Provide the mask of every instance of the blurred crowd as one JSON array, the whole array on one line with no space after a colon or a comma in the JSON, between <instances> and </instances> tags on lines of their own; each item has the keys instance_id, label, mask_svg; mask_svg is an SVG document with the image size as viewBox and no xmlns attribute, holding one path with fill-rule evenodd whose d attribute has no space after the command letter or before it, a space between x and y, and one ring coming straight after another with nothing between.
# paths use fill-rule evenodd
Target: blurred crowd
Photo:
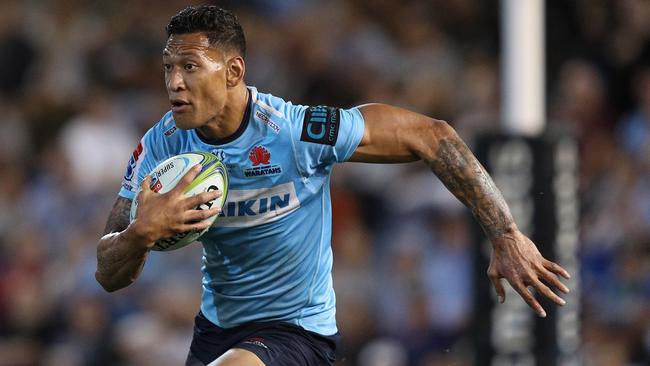
<instances>
[{"instance_id":1,"label":"blurred crowd","mask_svg":"<svg viewBox=\"0 0 650 366\"><path fill-rule=\"evenodd\" d=\"M164 87L160 56L165 40L164 25L187 1L3 0L0 18L0 366L58 365L179 365L184 362L200 297L200 244L169 253L152 253L136 284L109 295L95 282L95 249L129 157L141 135L169 109ZM581 229L579 256L581 266L583 359L586 365L650 365L650 21L650 2L643 0L548 0L547 5L548 121L574 132L580 144ZM470 144L483 132L499 129L499 5L497 1L451 0L334 0L220 1L239 15L248 38L247 84L300 104L324 104L347 107L373 101L385 102L448 120ZM335 169L332 186L334 217L334 281L337 294L339 327L343 335L340 366L471 365L475 250L468 215L422 163L385 166L344 164Z\"/></svg>"}]
</instances>

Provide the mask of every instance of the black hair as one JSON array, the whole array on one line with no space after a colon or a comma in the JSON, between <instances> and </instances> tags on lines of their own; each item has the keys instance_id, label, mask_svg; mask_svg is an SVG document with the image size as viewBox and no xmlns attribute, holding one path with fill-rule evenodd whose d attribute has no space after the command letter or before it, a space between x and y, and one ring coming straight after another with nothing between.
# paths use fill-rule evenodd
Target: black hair
<instances>
[{"instance_id":1,"label":"black hair","mask_svg":"<svg viewBox=\"0 0 650 366\"><path fill-rule=\"evenodd\" d=\"M177 14L172 17L166 28L168 39L172 34L205 33L211 45L237 51L243 57L245 57L246 49L246 42L243 30L236 16L232 12L216 6L210 5L203 5L199 6L190 6L182 10Z\"/></svg>"}]
</instances>

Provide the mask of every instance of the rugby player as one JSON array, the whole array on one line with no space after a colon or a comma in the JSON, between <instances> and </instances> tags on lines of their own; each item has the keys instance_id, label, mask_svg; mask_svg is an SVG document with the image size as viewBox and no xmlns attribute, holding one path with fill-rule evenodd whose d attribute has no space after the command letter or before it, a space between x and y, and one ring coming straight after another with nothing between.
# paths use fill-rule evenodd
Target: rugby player
<instances>
[{"instance_id":1,"label":"rugby player","mask_svg":"<svg viewBox=\"0 0 650 366\"><path fill-rule=\"evenodd\" d=\"M173 17L166 28L168 37L163 53L164 74L171 110L143 136L128 165L119 195L108 218L105 234L98 242L96 280L108 291L119 290L136 280L155 241L191 230L201 230L211 225L205 220L214 215L220 216L203 238L203 296L186 365L333 365L338 334L335 318L335 297L332 284L331 215L329 180L334 162L393 163L423 160L448 188L472 212L494 247L488 273L501 303L506 299L500 279L504 277L540 317L546 314L527 286L560 305L565 303L551 288L569 292L557 276L570 277L562 267L543 258L534 244L519 231L499 190L463 141L446 122L385 104L369 104L349 109L296 105L244 84L246 43L242 28L233 14L215 6L188 7ZM201 169L193 168L170 193L152 193L148 174L161 160L188 151L214 152L229 167L229 197L223 209L195 210L198 205L218 197L218 190L187 197L181 193ZM137 219L129 224L129 209L140 185Z\"/></svg>"}]
</instances>

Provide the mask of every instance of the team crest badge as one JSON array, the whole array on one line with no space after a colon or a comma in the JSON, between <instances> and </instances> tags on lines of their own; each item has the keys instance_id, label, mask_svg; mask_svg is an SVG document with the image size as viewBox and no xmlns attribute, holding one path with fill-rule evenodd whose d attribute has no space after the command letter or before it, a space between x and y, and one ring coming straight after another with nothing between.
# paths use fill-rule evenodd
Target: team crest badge
<instances>
[{"instance_id":1,"label":"team crest badge","mask_svg":"<svg viewBox=\"0 0 650 366\"><path fill-rule=\"evenodd\" d=\"M264 176L271 176L281 174L282 170L280 165L271 163L271 152L265 147L261 145L257 145L250 150L248 157L253 167L243 169L244 176L248 178L252 178Z\"/></svg>"}]
</instances>

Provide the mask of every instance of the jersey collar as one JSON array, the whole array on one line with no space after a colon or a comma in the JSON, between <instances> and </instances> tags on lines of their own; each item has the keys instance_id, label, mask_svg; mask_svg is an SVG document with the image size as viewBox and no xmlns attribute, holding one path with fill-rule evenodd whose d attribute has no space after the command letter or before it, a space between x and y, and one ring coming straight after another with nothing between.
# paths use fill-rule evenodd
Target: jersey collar
<instances>
[{"instance_id":1,"label":"jersey collar","mask_svg":"<svg viewBox=\"0 0 650 366\"><path fill-rule=\"evenodd\" d=\"M195 130L197 137L203 142L210 145L222 145L233 141L242 135L246 129L248 125L250 117L252 101L252 93L249 93L247 104L243 118L237 130L231 135L221 139L209 139L204 136L197 130Z\"/></svg>"}]
</instances>

